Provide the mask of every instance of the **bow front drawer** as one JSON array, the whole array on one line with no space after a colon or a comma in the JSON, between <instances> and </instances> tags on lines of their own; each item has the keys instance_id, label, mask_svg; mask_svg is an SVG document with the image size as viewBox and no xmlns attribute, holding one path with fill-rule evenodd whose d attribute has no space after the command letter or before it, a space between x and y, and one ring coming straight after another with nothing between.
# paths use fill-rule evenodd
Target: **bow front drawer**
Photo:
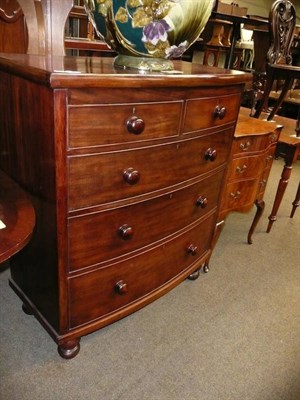
<instances>
[{"instance_id":1,"label":"bow front drawer","mask_svg":"<svg viewBox=\"0 0 300 400\"><path fill-rule=\"evenodd\" d=\"M137 301L141 302L148 296L155 296L155 292L185 270L193 268L209 248L214 228L215 214L211 214L208 218L198 225L173 239L151 249L137 256L111 266L70 278L69 282L70 298L70 329L97 319L108 317L107 315Z\"/></svg>"},{"instance_id":2,"label":"bow front drawer","mask_svg":"<svg viewBox=\"0 0 300 400\"><path fill-rule=\"evenodd\" d=\"M69 235L69 260L70 270L75 270L107 261L113 258L123 257L127 254L158 241L180 230L199 219L216 208L218 197L223 176L223 170L218 173L187 187L152 199L135 204L116 208L106 211L70 218L68 223ZM106 234L102 235L105 228Z\"/></svg>"},{"instance_id":3,"label":"bow front drawer","mask_svg":"<svg viewBox=\"0 0 300 400\"><path fill-rule=\"evenodd\" d=\"M193 179L224 164L230 151L231 129L196 138L164 145L134 149L81 156L72 156L68 157L69 169L69 210L93 206L98 204L121 200L155 191Z\"/></svg>"}]
</instances>

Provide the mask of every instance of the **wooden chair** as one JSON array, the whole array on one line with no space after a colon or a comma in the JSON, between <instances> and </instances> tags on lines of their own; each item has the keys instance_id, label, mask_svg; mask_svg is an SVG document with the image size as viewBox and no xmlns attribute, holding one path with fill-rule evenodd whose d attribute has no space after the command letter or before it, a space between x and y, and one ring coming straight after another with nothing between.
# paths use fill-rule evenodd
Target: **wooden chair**
<instances>
[{"instance_id":1,"label":"wooden chair","mask_svg":"<svg viewBox=\"0 0 300 400\"><path fill-rule=\"evenodd\" d=\"M267 107L270 93L275 81L283 80L284 82L281 92L267 119L271 121L281 106L289 91L292 87L295 79L300 79L300 67L292 65L292 59L291 46L293 41L296 22L296 13L294 5L288 0L276 0L273 4L269 16L270 37L271 45L267 55L266 78L267 76L266 84L262 99L255 112L254 117L258 118L263 110ZM300 135L299 122L300 113L299 111L295 129L297 136Z\"/></svg>"},{"instance_id":2,"label":"wooden chair","mask_svg":"<svg viewBox=\"0 0 300 400\"><path fill-rule=\"evenodd\" d=\"M296 22L296 13L294 5L288 0L276 0L272 5L269 16L270 39L271 45L267 55L266 76L266 85L262 99L254 115L257 119L267 107L270 93L275 81L282 80L284 81L283 87L275 105L271 110L267 116L267 120L272 120L279 109L296 79L300 79L300 67L292 65L292 59L291 46L293 41ZM296 123L292 129L296 134L291 133L291 120L285 118L283 124L287 129L288 135L284 129L279 139L277 155L284 158L285 164L275 198L273 208L269 217L269 223L266 232L270 232L282 199L292 171L292 164L297 161L300 148L300 124L299 120L300 116L300 106L299 104L297 119ZM299 203L299 193L300 189L298 188L291 215L292 218ZM283 118L277 117L275 118L278 122Z\"/></svg>"}]
</instances>

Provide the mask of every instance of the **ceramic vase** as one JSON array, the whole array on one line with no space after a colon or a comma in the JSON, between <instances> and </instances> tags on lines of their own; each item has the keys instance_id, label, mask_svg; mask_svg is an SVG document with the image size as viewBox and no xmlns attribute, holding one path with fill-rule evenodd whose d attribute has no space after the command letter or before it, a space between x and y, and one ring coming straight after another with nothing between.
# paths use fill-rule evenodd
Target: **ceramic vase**
<instances>
[{"instance_id":1,"label":"ceramic vase","mask_svg":"<svg viewBox=\"0 0 300 400\"><path fill-rule=\"evenodd\" d=\"M171 59L180 57L198 38L207 23L214 5L214 0L85 0L85 6L89 19L92 23L98 36L107 43L109 47L116 51L118 55L114 61L116 66L124 68L135 68L145 71L166 71L174 69Z\"/></svg>"}]
</instances>

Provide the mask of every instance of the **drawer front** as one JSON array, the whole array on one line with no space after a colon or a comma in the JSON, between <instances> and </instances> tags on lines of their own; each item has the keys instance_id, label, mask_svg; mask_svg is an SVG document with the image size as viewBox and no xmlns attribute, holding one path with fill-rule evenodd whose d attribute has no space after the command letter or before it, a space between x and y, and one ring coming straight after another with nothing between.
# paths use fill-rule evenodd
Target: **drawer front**
<instances>
[{"instance_id":1,"label":"drawer front","mask_svg":"<svg viewBox=\"0 0 300 400\"><path fill-rule=\"evenodd\" d=\"M179 134L180 124L180 120L183 102L177 101L178 102L162 103L130 104L114 105L103 105L73 106L69 107L69 121L68 144L70 148L95 146L100 145L117 144L176 136Z\"/></svg>"},{"instance_id":2,"label":"drawer front","mask_svg":"<svg viewBox=\"0 0 300 400\"><path fill-rule=\"evenodd\" d=\"M147 252L114 265L78 276L69 279L70 329L103 317L126 306L151 293L155 295L155 290L160 288L185 270L199 259L209 247L215 224L215 213L197 226L172 240L164 243ZM123 283L123 290L127 289L127 293L122 293L121 283ZM192 244L195 252L189 249Z\"/></svg>"},{"instance_id":3,"label":"drawer front","mask_svg":"<svg viewBox=\"0 0 300 400\"><path fill-rule=\"evenodd\" d=\"M250 156L246 157L234 158L230 166L229 177L229 181L240 179L242 180L246 178L255 178L264 167L264 158L257 156Z\"/></svg>"},{"instance_id":4,"label":"drawer front","mask_svg":"<svg viewBox=\"0 0 300 400\"><path fill-rule=\"evenodd\" d=\"M235 138L234 137L233 146L233 153L234 155L238 155L250 153L258 151L265 148L264 145L265 137L263 136L245 136L247 137Z\"/></svg>"},{"instance_id":5,"label":"drawer front","mask_svg":"<svg viewBox=\"0 0 300 400\"><path fill-rule=\"evenodd\" d=\"M69 209L76 209L129 198L162 189L196 177L221 165L226 161L230 146L232 130L228 129L224 131L184 141L163 145L137 149L126 150L118 152L107 152L86 156L76 156L68 158L69 168Z\"/></svg>"},{"instance_id":6,"label":"drawer front","mask_svg":"<svg viewBox=\"0 0 300 400\"><path fill-rule=\"evenodd\" d=\"M244 207L246 208L254 203L256 199L257 195L257 191L259 182L259 178L255 179L251 179L233 183L229 183L227 186L225 195L222 204L222 211L227 210L237 210Z\"/></svg>"},{"instance_id":7,"label":"drawer front","mask_svg":"<svg viewBox=\"0 0 300 400\"><path fill-rule=\"evenodd\" d=\"M192 99L187 101L186 111L183 128L183 133L186 133L224 124L234 122L237 116L240 104L240 95L229 95L231 96L226 96L211 98Z\"/></svg>"},{"instance_id":8,"label":"drawer front","mask_svg":"<svg viewBox=\"0 0 300 400\"><path fill-rule=\"evenodd\" d=\"M144 247L173 234L179 230L184 228L214 209L217 205L218 196L223 175L223 170L219 173L180 190L139 203L107 211L90 214L69 219L69 267L71 271L120 257Z\"/></svg>"}]
</instances>

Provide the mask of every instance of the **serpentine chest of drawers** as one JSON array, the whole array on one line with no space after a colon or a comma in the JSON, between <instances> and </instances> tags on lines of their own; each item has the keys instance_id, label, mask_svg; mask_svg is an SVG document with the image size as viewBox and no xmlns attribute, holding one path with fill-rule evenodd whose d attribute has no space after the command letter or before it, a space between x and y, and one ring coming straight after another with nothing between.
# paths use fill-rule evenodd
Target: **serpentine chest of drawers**
<instances>
[{"instance_id":1,"label":"serpentine chest of drawers","mask_svg":"<svg viewBox=\"0 0 300 400\"><path fill-rule=\"evenodd\" d=\"M197 270L210 257L223 179L230 151L244 83L249 79L248 74L177 62L175 74L139 74L126 71L114 71L108 58L60 58L7 55L0 58L1 90L0 96L1 122L1 168L18 182L30 195L36 211L36 228L30 244L11 259L11 285L23 301L24 312L33 313L57 343L61 357L72 358L78 353L80 338L137 310L165 293Z\"/></svg>"}]
</instances>

